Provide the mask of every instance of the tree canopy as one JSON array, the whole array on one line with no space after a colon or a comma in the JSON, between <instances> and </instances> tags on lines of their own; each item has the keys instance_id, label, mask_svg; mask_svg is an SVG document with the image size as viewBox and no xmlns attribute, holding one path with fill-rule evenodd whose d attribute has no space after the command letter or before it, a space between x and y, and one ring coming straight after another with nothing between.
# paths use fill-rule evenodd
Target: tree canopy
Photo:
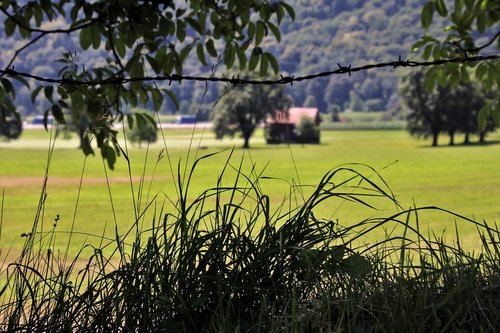
<instances>
[{"instance_id":1,"label":"tree canopy","mask_svg":"<svg viewBox=\"0 0 500 333\"><path fill-rule=\"evenodd\" d=\"M424 29L429 29L436 21L435 16L439 15L445 22L445 30L438 34L428 31L413 47L415 51L421 51L422 58L430 60L437 60L455 57L465 57L488 53L494 50L500 50L500 2L496 0L457 0L453 1L437 0L430 0L424 5L421 12L421 22ZM437 66L430 68L427 72L425 85L430 92L438 84L443 87L448 85L455 86L461 81L469 81L474 77L481 83L483 91L490 92L498 92L500 88L500 60L486 62L450 63L443 66ZM500 95L497 93L490 96L491 97L479 114L478 119L481 128L485 129L491 116L497 124L500 124Z\"/></svg>"},{"instance_id":2,"label":"tree canopy","mask_svg":"<svg viewBox=\"0 0 500 333\"><path fill-rule=\"evenodd\" d=\"M477 127L477 115L484 106L486 98L475 83L460 81L454 86L439 86L432 91L428 91L425 86L426 77L424 71L417 71L410 74L403 79L403 84L401 92L403 100L410 111L407 118L408 122L408 129L411 134L420 137L432 136L432 145L437 146L440 133L447 133L450 139L449 144L454 145L454 138L457 133L463 133L465 136L464 143L470 143L470 138L471 134L477 134L482 143L485 139L486 131L492 129L492 126L482 129Z\"/></svg>"},{"instance_id":3,"label":"tree canopy","mask_svg":"<svg viewBox=\"0 0 500 333\"><path fill-rule=\"evenodd\" d=\"M130 126L134 121L134 116L123 112L123 105L135 106L151 101L155 109L159 109L166 95L177 105L178 99L171 90L152 80L144 80L144 77L161 76L167 81L178 78L183 72L183 65L192 51L202 65L208 65L208 59L215 59L229 68L237 66L241 69L258 70L264 76L271 68L276 74L279 69L275 57L261 47L264 37L272 36L280 41L279 24L288 16L294 19L295 13L291 6L282 1L269 2L256 0L242 1L237 0L215 1L192 0L188 1L133 1L105 0L92 1L80 0L74 1L64 0L56 1L44 0L39 2L10 0L1 2L0 11L7 17L4 21L4 33L8 36L15 34L28 41L15 51L1 76L0 95L16 96L11 80L17 80L29 87L29 83L24 77L17 75L14 67L16 58L23 53L30 52L30 47L51 35L60 34L77 35L80 48L76 50L66 50L61 55L57 78L34 88L31 96L32 102L41 94L51 103L45 111L46 119L50 112L58 122L64 124L66 120L65 112L71 104L72 111L88 115L89 123L87 134L82 142L82 148L85 154L94 154L90 141L95 140L103 156L112 168L121 150L116 137L117 132L111 128L113 122L126 120ZM104 57L93 59L93 66L87 69L81 59L88 51L105 48ZM15 105L2 98L2 108L15 113ZM37 79L35 73L30 76Z\"/></svg>"}]
</instances>

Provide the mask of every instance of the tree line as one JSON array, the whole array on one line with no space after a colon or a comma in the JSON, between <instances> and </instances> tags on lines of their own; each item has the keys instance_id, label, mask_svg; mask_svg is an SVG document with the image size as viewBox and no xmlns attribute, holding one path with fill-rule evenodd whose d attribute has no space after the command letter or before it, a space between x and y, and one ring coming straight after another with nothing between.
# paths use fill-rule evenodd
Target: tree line
<instances>
[{"instance_id":1,"label":"tree line","mask_svg":"<svg viewBox=\"0 0 500 333\"><path fill-rule=\"evenodd\" d=\"M486 134L495 129L493 119L487 119L485 126L481 126L478 120L481 111L487 104L487 100L494 96L487 96L476 82L459 81L454 85L440 86L430 89L426 86L426 72L418 71L404 77L401 92L402 98L409 111L407 118L408 132L417 137L432 137L432 146L437 146L440 135L444 133L449 136L449 145L455 145L455 135L459 133L464 135L464 144L470 144L472 135L477 135L482 144L485 140Z\"/></svg>"}]
</instances>

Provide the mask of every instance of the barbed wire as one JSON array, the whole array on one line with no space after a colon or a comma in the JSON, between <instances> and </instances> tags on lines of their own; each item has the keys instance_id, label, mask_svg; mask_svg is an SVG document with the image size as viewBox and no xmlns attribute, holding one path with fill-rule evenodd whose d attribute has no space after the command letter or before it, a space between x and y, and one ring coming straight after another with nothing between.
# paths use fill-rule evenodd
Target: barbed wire
<instances>
[{"instance_id":1,"label":"barbed wire","mask_svg":"<svg viewBox=\"0 0 500 333\"><path fill-rule=\"evenodd\" d=\"M36 81L61 85L81 85L92 86L113 84L111 85L123 84L140 81L145 82L168 81L169 83L187 81L216 82L228 83L236 85L240 84L261 85L284 84L292 84L298 82L336 75L349 74L373 69L391 67L394 69L401 67L427 67L447 64L450 63L466 63L492 61L500 59L500 54L486 55L468 56L428 61L417 61L403 60L400 56L397 61L377 63L354 67L350 64L349 66L343 66L337 63L338 69L302 76L288 76L281 75L279 79L245 79L238 76L226 77L180 75L176 74L160 76L128 77L112 77L108 79L94 80L77 80L69 77L55 78L44 77L24 72L17 71L13 69L0 70L0 75L19 76L28 79L32 79Z\"/></svg>"}]
</instances>

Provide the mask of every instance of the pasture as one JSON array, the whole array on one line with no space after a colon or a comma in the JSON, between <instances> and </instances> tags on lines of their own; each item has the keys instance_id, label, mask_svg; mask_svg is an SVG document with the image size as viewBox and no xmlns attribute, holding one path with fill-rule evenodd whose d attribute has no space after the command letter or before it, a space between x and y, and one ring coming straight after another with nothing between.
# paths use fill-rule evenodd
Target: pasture
<instances>
[{"instance_id":1,"label":"pasture","mask_svg":"<svg viewBox=\"0 0 500 333\"><path fill-rule=\"evenodd\" d=\"M383 188L387 189L378 174L382 176L400 204L400 209L385 198L367 198L377 209L339 199L322 204L315 212L317 217L338 221L342 225L350 225L368 218L385 217L412 206L437 206L478 221L486 220L491 226L500 218L500 134L489 135L487 145L478 145L430 148L428 142L415 140L403 131L322 131L321 145L265 145L262 132L258 131L250 141L252 149L246 151L240 148L242 142L239 138L217 141L209 129L166 129L162 138L148 149L122 144L128 152L130 171L124 156L119 158L114 171L106 169L99 154L85 158L77 148L78 142L74 135L70 140L59 138L55 141L48 172L47 196L42 207L39 229L45 231L56 230L55 243L64 248L68 242L69 231L74 230L69 250L75 254L85 242L100 242L102 234L113 239L116 224L119 234L125 234L138 216L147 228L155 212L173 210L177 199L178 165L181 178L185 180L195 159L208 154L218 153L199 162L189 184L189 199L193 200L203 191L216 186L217 180L228 160L223 185L232 186L238 167L250 178L261 177L260 185L262 192L270 197L272 209L299 203L312 191L307 185L316 185L327 171L343 166L355 169ZM45 168L48 162L49 133L42 130L26 130L19 141L0 142L0 190L3 194L2 198L0 247L4 256L12 257L19 253L23 240L20 234L30 232L40 198ZM479 240L474 225L446 213L433 211L419 214L420 229L430 234L443 235L452 240L455 235L455 222L460 232L462 245L471 249L479 247ZM365 242L375 242L394 232L391 225L375 230ZM341 173L333 180L340 182L352 174ZM144 217L140 213L151 203ZM350 186L346 191L358 191Z\"/></svg>"}]
</instances>

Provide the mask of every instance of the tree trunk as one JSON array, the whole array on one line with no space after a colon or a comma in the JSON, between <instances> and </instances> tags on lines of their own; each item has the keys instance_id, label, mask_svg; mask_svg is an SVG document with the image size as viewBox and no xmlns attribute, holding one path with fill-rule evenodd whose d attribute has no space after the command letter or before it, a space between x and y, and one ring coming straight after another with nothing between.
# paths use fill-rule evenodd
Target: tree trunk
<instances>
[{"instance_id":1,"label":"tree trunk","mask_svg":"<svg viewBox=\"0 0 500 333\"><path fill-rule=\"evenodd\" d=\"M450 142L449 140L449 145L452 146L454 145L454 132L450 132L449 134Z\"/></svg>"},{"instance_id":2,"label":"tree trunk","mask_svg":"<svg viewBox=\"0 0 500 333\"><path fill-rule=\"evenodd\" d=\"M433 136L432 146L434 147L438 146L438 139L439 133L434 133Z\"/></svg>"},{"instance_id":3,"label":"tree trunk","mask_svg":"<svg viewBox=\"0 0 500 333\"><path fill-rule=\"evenodd\" d=\"M465 144L470 144L470 132L466 132L465 134L464 143Z\"/></svg>"},{"instance_id":4,"label":"tree trunk","mask_svg":"<svg viewBox=\"0 0 500 333\"><path fill-rule=\"evenodd\" d=\"M244 149L248 149L250 148L249 144L249 140L250 136L244 135L244 143L243 147Z\"/></svg>"},{"instance_id":5,"label":"tree trunk","mask_svg":"<svg viewBox=\"0 0 500 333\"><path fill-rule=\"evenodd\" d=\"M485 141L486 133L487 132L484 131L480 132L479 141L480 143L484 143Z\"/></svg>"}]
</instances>

